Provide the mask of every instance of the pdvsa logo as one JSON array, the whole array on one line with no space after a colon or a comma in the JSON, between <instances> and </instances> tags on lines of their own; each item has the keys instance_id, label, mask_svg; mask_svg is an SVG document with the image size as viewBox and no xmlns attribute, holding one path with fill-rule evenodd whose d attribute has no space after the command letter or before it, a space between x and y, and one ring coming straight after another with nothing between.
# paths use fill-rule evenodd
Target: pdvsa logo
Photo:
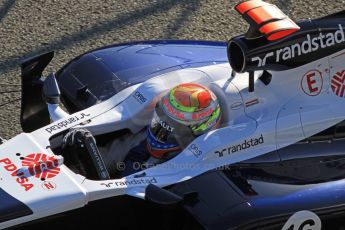
<instances>
[{"instance_id":1,"label":"pdvsa logo","mask_svg":"<svg viewBox=\"0 0 345 230\"><path fill-rule=\"evenodd\" d=\"M35 177L44 180L48 178L52 178L59 174L60 170L59 165L63 164L63 159L61 156L60 158L52 156L47 156L46 154L38 153L30 154L25 157L20 157L21 163L22 163L22 167L14 163L13 159L7 158L0 159L0 166L9 173L20 186L24 188L25 192L31 190L35 185L30 181L30 177L34 176ZM18 157L22 154L18 153L16 154Z\"/></svg>"},{"instance_id":2,"label":"pdvsa logo","mask_svg":"<svg viewBox=\"0 0 345 230\"><path fill-rule=\"evenodd\" d=\"M0 159L0 165L11 175L20 186L24 188L25 191L28 191L34 187L35 186L31 183L30 182L28 177L23 170L19 169L9 158L2 158L4 159Z\"/></svg>"},{"instance_id":3,"label":"pdvsa logo","mask_svg":"<svg viewBox=\"0 0 345 230\"><path fill-rule=\"evenodd\" d=\"M332 90L336 95L340 97L344 97L345 87L345 70L338 72L332 77L331 82L331 86Z\"/></svg>"},{"instance_id":4,"label":"pdvsa logo","mask_svg":"<svg viewBox=\"0 0 345 230\"><path fill-rule=\"evenodd\" d=\"M57 159L53 156L48 157L46 154L38 153L34 154L32 154L28 155L22 159L22 166L27 167L28 167L28 170L31 175L41 179L49 179L54 177L59 174L60 170L59 165L59 159Z\"/></svg>"}]
</instances>

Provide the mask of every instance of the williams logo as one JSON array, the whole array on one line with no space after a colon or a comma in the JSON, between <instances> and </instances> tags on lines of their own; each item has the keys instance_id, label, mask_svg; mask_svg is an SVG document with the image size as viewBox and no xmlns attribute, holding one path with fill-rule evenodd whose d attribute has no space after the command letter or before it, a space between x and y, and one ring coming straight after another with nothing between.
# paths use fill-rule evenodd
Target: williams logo
<instances>
[{"instance_id":1,"label":"williams logo","mask_svg":"<svg viewBox=\"0 0 345 230\"><path fill-rule=\"evenodd\" d=\"M315 37L311 37L309 33L306 37L306 40L301 43L297 43L290 46L287 46L278 50L266 53L264 57L253 57L251 62L257 62L258 67L262 67L266 65L268 59L275 58L275 62L278 63L281 61L289 60L296 57L314 52L320 49L323 49L329 47L345 42L345 34L343 28L341 24L339 24L339 29L333 33L329 33L325 34L320 32L319 36Z\"/></svg>"},{"instance_id":2,"label":"williams logo","mask_svg":"<svg viewBox=\"0 0 345 230\"><path fill-rule=\"evenodd\" d=\"M223 157L226 154L230 155L230 154L250 148L264 143L264 139L262 133L261 136L257 138L255 138L248 140L244 140L244 142L236 145L230 146L227 148L223 149L219 151L215 151L215 154L218 154L219 157Z\"/></svg>"},{"instance_id":3,"label":"williams logo","mask_svg":"<svg viewBox=\"0 0 345 230\"><path fill-rule=\"evenodd\" d=\"M340 97L344 97L345 95L345 70L336 73L333 77L331 81L331 86L332 90L336 95Z\"/></svg>"}]
</instances>

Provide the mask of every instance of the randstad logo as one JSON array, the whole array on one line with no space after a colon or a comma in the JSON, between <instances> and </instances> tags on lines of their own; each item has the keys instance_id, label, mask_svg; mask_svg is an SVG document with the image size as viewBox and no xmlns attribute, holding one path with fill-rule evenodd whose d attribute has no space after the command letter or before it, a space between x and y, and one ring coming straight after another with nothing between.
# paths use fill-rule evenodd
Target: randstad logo
<instances>
[{"instance_id":1,"label":"randstad logo","mask_svg":"<svg viewBox=\"0 0 345 230\"><path fill-rule=\"evenodd\" d=\"M336 45L345 42L345 36L343 28L341 24L339 24L339 29L334 33L326 33L328 34L321 33L316 37L311 38L310 34L308 34L306 40L301 43L297 43L290 46L285 47L281 49L267 53L263 58L257 57L253 57L252 60L254 62L258 62L258 67L262 67L266 65L267 59L271 57L275 57L275 62L278 63L281 61L285 61L302 55L314 52L320 49L322 49Z\"/></svg>"}]
</instances>

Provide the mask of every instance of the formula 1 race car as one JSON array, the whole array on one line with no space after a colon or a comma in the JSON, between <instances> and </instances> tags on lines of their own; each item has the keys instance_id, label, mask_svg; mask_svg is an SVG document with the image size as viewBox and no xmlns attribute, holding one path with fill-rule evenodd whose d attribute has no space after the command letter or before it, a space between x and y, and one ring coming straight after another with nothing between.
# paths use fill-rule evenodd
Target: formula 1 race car
<instances>
[{"instance_id":1,"label":"formula 1 race car","mask_svg":"<svg viewBox=\"0 0 345 230\"><path fill-rule=\"evenodd\" d=\"M38 228L73 226L111 226L118 229L150 228L171 229L322 229L334 228L345 214L345 141L345 78L345 11L317 19L294 22L275 6L260 0L249 0L236 5L236 9L251 26L245 34L233 38L228 42L188 41L147 41L113 45L88 52L74 59L54 74L42 78L42 73L53 57L53 51L31 58L22 64L22 93L21 124L24 132L0 145L0 228L25 228L29 225ZM175 157L165 162L117 177L109 176L97 149L109 141L130 139L149 124L157 100L163 93L181 83L198 83L211 89L218 98L222 112L222 123L219 128L197 137ZM83 153L65 152L59 146L64 135L69 131L82 128L89 131L84 140L85 149Z\"/></svg>"}]
</instances>

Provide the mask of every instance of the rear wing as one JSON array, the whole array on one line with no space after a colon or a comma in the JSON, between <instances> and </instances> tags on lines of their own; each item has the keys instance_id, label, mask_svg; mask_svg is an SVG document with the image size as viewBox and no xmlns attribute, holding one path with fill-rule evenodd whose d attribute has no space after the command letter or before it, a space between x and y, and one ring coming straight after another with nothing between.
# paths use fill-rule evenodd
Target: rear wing
<instances>
[{"instance_id":1,"label":"rear wing","mask_svg":"<svg viewBox=\"0 0 345 230\"><path fill-rule=\"evenodd\" d=\"M246 35L246 39L253 39L264 35L269 41L273 41L281 39L290 35L300 30L300 27L294 22L286 15L276 6L272 4L264 2L261 0L250 0L238 4L235 8L249 24L250 27Z\"/></svg>"}]
</instances>

